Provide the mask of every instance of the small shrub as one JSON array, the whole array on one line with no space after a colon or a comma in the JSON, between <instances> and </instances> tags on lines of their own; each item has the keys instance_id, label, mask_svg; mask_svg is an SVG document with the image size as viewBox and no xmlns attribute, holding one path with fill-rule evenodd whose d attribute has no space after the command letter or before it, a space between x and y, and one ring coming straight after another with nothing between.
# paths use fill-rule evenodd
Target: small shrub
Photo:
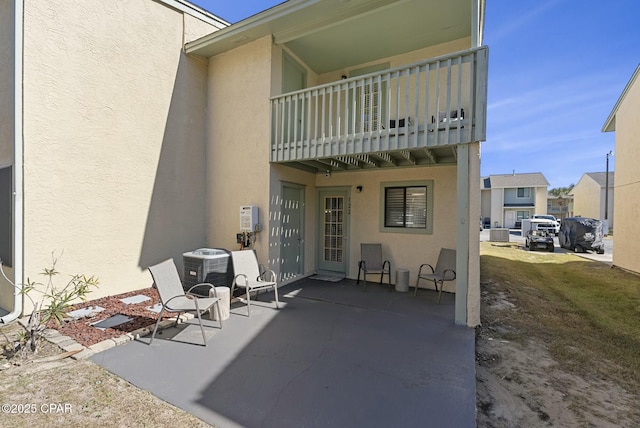
<instances>
[{"instance_id":1,"label":"small shrub","mask_svg":"<svg viewBox=\"0 0 640 428\"><path fill-rule=\"evenodd\" d=\"M98 278L79 274L72 275L70 280L61 288L57 287L54 282L54 277L61 273L56 270L57 259L52 252L52 262L50 267L44 269L41 275L47 277L46 284L32 281L29 277L20 289L20 293L28 298L32 303L34 308L29 318L26 329L26 334L19 340L31 351L36 352L38 341L47 323L53 319L59 326L67 316L66 311L72 306L71 302L78 300L87 301L87 296L99 283ZM38 299L32 296L37 292L41 295ZM14 285L5 275L5 279Z\"/></svg>"}]
</instances>

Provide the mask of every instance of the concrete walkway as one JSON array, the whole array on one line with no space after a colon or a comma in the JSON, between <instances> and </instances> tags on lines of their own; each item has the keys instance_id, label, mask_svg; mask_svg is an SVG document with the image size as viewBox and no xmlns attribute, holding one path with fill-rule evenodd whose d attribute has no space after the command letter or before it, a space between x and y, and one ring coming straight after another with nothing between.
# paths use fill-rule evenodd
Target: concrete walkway
<instances>
[{"instance_id":1,"label":"concrete walkway","mask_svg":"<svg viewBox=\"0 0 640 428\"><path fill-rule=\"evenodd\" d=\"M354 281L346 280L336 283L305 279L280 289L281 309L276 311L270 294L261 295L247 318L245 306L232 306L230 319L219 330L215 321L209 321L211 336L206 347L178 341L201 343L202 338L197 325L167 330L150 345L148 336L96 354L91 360L132 383L218 427L475 427L475 349L473 329L454 325L454 295L443 293L442 304L437 304L437 293L421 289L417 298L411 293L388 292L387 288L369 283L365 293Z\"/></svg>"}]
</instances>

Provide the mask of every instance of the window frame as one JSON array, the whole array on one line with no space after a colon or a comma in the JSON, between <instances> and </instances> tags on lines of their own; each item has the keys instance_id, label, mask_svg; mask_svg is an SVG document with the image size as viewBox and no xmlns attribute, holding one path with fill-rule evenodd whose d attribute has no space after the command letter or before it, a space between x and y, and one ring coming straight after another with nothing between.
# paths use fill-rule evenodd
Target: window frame
<instances>
[{"instance_id":1,"label":"window frame","mask_svg":"<svg viewBox=\"0 0 640 428\"><path fill-rule=\"evenodd\" d=\"M529 187L517 187L516 190L516 198L521 199L530 199L531 197L531 188ZM523 189L523 196L520 196L519 194L519 190L522 189Z\"/></svg>"},{"instance_id":2,"label":"window frame","mask_svg":"<svg viewBox=\"0 0 640 428\"><path fill-rule=\"evenodd\" d=\"M404 181L384 182L380 183L379 227L380 232L387 233L427 234L433 234L433 210L434 188L434 180L416 180L414 181ZM426 228L393 227L385 226L386 192L386 188L408 188L411 187L426 187Z\"/></svg>"}]
</instances>

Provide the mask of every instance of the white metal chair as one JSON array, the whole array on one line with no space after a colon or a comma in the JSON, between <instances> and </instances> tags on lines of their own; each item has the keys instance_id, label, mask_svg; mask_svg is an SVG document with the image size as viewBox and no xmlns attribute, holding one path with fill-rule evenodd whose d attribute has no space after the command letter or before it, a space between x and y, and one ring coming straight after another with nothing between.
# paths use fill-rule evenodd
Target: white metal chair
<instances>
[{"instance_id":1,"label":"white metal chair","mask_svg":"<svg viewBox=\"0 0 640 428\"><path fill-rule=\"evenodd\" d=\"M272 270L267 270L261 273L255 252L252 250L243 250L239 251L232 251L231 254L234 271L234 277L231 289L231 295L233 296L235 286L245 288L248 314L250 317L250 296L251 292L273 288L275 297L275 304L278 309L278 294L276 276Z\"/></svg>"},{"instance_id":2,"label":"white metal chair","mask_svg":"<svg viewBox=\"0 0 640 428\"><path fill-rule=\"evenodd\" d=\"M361 259L358 263L359 268L358 273L357 284L359 284L361 271L363 274L364 285L363 289L366 290L366 280L367 274L380 274L380 284L382 284L384 275L386 274L388 278L389 289L391 290L390 273L390 262L387 260L382 261L382 246L378 243L361 243Z\"/></svg>"},{"instance_id":3,"label":"white metal chair","mask_svg":"<svg viewBox=\"0 0 640 428\"><path fill-rule=\"evenodd\" d=\"M422 279L433 281L435 288L439 292L438 299L438 303L440 303L441 295L444 281L452 281L456 279L456 274L455 270L456 266L456 250L450 249L442 248L439 254L435 269L429 264L423 264L420 266L415 288L414 293L415 297L417 294L419 281ZM423 267L430 267L431 272L422 272ZM440 287L438 290L438 283L440 283Z\"/></svg>"},{"instance_id":4,"label":"white metal chair","mask_svg":"<svg viewBox=\"0 0 640 428\"><path fill-rule=\"evenodd\" d=\"M151 345L156 334L158 326L162 318L163 312L177 313L175 326L177 326L180 314L187 312L195 312L202 334L204 346L206 346L206 339L201 318L201 314L207 311L216 305L219 314L220 313L219 300L215 292L215 287L211 284L205 283L197 284L192 287L185 293L176 267L172 258L148 268L154 281L154 285L158 292L162 306L149 343ZM204 298L195 296L189 293L193 288L203 285L209 285L213 291L213 297ZM222 320L220 319L220 328L222 328Z\"/></svg>"}]
</instances>

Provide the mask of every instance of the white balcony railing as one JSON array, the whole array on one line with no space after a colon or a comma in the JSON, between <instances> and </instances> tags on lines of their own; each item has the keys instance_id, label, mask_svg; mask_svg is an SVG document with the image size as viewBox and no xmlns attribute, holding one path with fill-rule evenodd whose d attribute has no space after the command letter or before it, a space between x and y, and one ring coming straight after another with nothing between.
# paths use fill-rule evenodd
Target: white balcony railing
<instances>
[{"instance_id":1,"label":"white balcony railing","mask_svg":"<svg viewBox=\"0 0 640 428\"><path fill-rule=\"evenodd\" d=\"M487 86L488 48L482 47L445 56L410 65L281 95L271 98L272 129L271 134L271 162L284 162L310 160L349 155L403 151L409 149L448 146L485 140Z\"/></svg>"}]
</instances>

